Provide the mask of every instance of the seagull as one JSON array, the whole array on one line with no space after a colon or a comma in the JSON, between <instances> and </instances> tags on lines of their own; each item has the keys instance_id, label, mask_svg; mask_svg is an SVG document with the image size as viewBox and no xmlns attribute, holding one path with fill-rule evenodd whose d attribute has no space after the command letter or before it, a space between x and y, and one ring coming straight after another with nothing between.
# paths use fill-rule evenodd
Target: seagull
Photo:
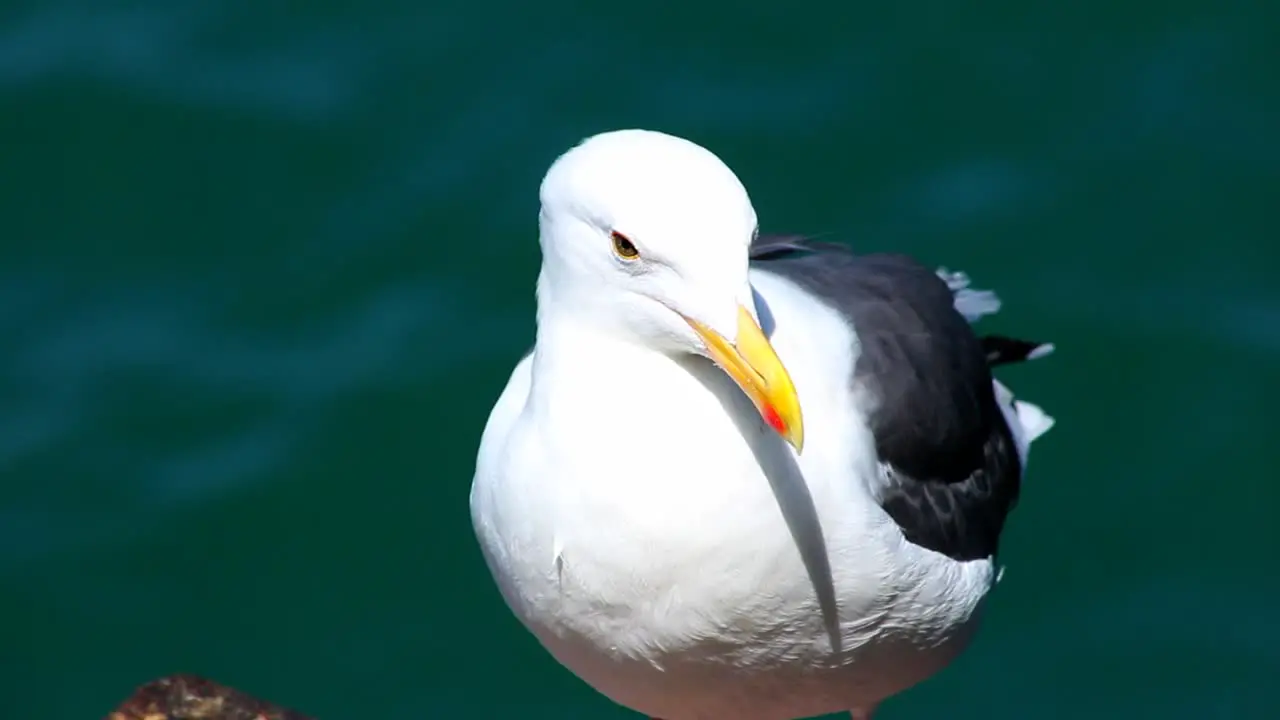
<instances>
[{"instance_id":1,"label":"seagull","mask_svg":"<svg viewBox=\"0 0 1280 720\"><path fill-rule=\"evenodd\" d=\"M758 234L756 212L740 178L713 152L687 139L649 130L625 129L588 137L554 161L540 185L540 246L535 347L516 364L482 431L469 501L473 525L485 562L508 608L553 658L610 700L656 720L785 720L847 711L854 720L869 720L881 702L947 667L971 641L999 572L996 554L1005 520L1017 501L1030 443L1053 426L1052 418L993 379L991 368L1043 356L1050 344L975 334L970 323L1000 307L995 293L971 288L967 277L896 254L866 254L799 236Z\"/></svg>"}]
</instances>

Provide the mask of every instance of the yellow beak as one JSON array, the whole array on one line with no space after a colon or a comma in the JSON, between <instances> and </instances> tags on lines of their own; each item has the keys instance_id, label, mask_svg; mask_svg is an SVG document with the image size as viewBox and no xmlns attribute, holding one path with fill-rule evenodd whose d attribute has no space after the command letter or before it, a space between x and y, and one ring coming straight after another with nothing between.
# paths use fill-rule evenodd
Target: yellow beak
<instances>
[{"instance_id":1,"label":"yellow beak","mask_svg":"<svg viewBox=\"0 0 1280 720\"><path fill-rule=\"evenodd\" d=\"M800 453L803 446L803 423L797 393L790 377L762 330L745 308L739 304L737 337L735 344L701 323L686 317L685 319L704 341L711 357L740 387L751 400L767 423Z\"/></svg>"}]
</instances>

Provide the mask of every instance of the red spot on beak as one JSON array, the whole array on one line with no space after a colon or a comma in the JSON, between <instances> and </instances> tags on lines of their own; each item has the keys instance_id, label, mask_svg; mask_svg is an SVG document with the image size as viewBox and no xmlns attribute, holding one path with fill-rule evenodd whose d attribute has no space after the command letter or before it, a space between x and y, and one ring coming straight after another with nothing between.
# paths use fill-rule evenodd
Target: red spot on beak
<instances>
[{"instance_id":1,"label":"red spot on beak","mask_svg":"<svg viewBox=\"0 0 1280 720\"><path fill-rule=\"evenodd\" d=\"M774 430L780 434L785 434L786 428L782 419L776 410L770 405L765 405L762 411L763 418Z\"/></svg>"}]
</instances>

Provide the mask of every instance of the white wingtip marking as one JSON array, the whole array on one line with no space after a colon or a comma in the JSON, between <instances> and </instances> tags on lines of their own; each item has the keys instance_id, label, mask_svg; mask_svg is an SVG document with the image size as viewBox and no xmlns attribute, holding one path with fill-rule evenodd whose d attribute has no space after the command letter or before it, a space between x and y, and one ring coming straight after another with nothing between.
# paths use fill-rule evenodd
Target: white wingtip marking
<instances>
[{"instance_id":1,"label":"white wingtip marking","mask_svg":"<svg viewBox=\"0 0 1280 720\"><path fill-rule=\"evenodd\" d=\"M970 322L974 322L986 315L993 314L999 311L1001 307L1001 302L998 296L994 291L969 288L970 280L966 273L960 272L952 272L944 268L939 268L936 273L948 286L953 291L955 308Z\"/></svg>"},{"instance_id":2,"label":"white wingtip marking","mask_svg":"<svg viewBox=\"0 0 1280 720\"><path fill-rule=\"evenodd\" d=\"M1027 355L1027 360L1032 360L1044 357L1052 353L1056 349L1054 343L1043 343L1037 347Z\"/></svg>"},{"instance_id":3,"label":"white wingtip marking","mask_svg":"<svg viewBox=\"0 0 1280 720\"><path fill-rule=\"evenodd\" d=\"M941 267L936 270L937 275L953 290L958 290L966 287L970 284L970 280L966 273L959 271L953 272L944 267Z\"/></svg>"},{"instance_id":4,"label":"white wingtip marking","mask_svg":"<svg viewBox=\"0 0 1280 720\"><path fill-rule=\"evenodd\" d=\"M1052 428L1056 422L1054 418L1043 411L1039 406L1025 401L1015 400L1013 404L1018 419L1024 430L1026 442L1030 444Z\"/></svg>"},{"instance_id":5,"label":"white wingtip marking","mask_svg":"<svg viewBox=\"0 0 1280 720\"><path fill-rule=\"evenodd\" d=\"M962 289L955 293L955 306L958 312L971 322L975 321L986 315L994 314L1001 309L1001 301L993 291L981 290Z\"/></svg>"},{"instance_id":6,"label":"white wingtip marking","mask_svg":"<svg viewBox=\"0 0 1280 720\"><path fill-rule=\"evenodd\" d=\"M1035 404L1015 399L1012 392L998 381L994 382L998 402L1003 408L1010 423L1015 423L1020 427L1015 429L1024 463L1031 443L1050 430L1057 421ZM994 291L969 288L970 278L963 272L953 272L944 267L935 271L952 291L956 310L970 322L974 322L984 316L998 312L1002 302ZM1045 343L1038 346L1026 356L1027 360L1043 358L1056 350L1054 343Z\"/></svg>"},{"instance_id":7,"label":"white wingtip marking","mask_svg":"<svg viewBox=\"0 0 1280 720\"><path fill-rule=\"evenodd\" d=\"M1054 426L1057 421L1035 404L1016 399L1011 390L996 379L993 383L997 401L1014 437L1020 459L1025 469L1028 458L1031 444Z\"/></svg>"}]
</instances>

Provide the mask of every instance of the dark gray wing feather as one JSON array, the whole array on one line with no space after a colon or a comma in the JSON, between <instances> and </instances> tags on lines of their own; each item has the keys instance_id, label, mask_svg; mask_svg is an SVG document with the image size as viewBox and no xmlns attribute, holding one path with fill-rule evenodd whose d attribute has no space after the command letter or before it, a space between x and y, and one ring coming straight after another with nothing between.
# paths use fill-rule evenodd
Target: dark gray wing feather
<instances>
[{"instance_id":1,"label":"dark gray wing feather","mask_svg":"<svg viewBox=\"0 0 1280 720\"><path fill-rule=\"evenodd\" d=\"M1041 345L997 336L980 339L954 305L954 293L935 271L904 255L884 254L857 255L844 246L806 241L802 236L757 237L750 250L754 266L793 281L847 317L857 331L861 346L851 382L871 392L878 401L870 414L870 425L889 483L882 493L881 504L909 541L961 561L996 555L1003 525L1019 496L1022 469L1015 442L994 395L990 366L1030 358Z\"/></svg>"}]
</instances>

